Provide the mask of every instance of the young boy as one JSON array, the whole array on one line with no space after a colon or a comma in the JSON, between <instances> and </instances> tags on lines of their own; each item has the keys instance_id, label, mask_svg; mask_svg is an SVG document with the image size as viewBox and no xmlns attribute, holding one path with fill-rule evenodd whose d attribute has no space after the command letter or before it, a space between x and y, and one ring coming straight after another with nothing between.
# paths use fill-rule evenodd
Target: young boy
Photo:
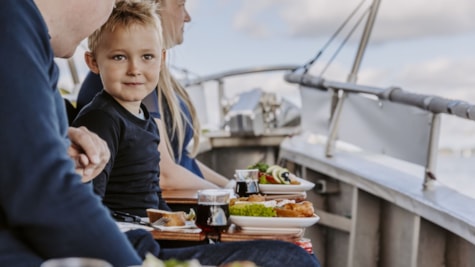
<instances>
[{"instance_id":1,"label":"young boy","mask_svg":"<svg viewBox=\"0 0 475 267\"><path fill-rule=\"evenodd\" d=\"M117 5L107 22L90 36L88 40L89 51L85 55L86 62L91 71L100 75L105 89L96 96L90 104L83 108L73 123L76 126L85 126L106 141L111 153L111 157L105 168L93 181L94 191L103 199L103 203L111 210L126 212L146 218L146 208L157 208L169 210L169 208L161 198L161 191L159 185L159 166L160 156L157 148L160 139L157 126L144 105L140 102L158 85L160 69L164 59L164 55L161 24L156 12L157 8L153 1L120 1Z\"/></svg>"}]
</instances>

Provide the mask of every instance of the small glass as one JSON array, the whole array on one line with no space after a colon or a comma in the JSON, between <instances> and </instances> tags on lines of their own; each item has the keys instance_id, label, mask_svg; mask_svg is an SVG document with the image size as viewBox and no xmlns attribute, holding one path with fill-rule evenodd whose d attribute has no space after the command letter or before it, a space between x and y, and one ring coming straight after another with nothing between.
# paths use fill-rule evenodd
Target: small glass
<instances>
[{"instance_id":1,"label":"small glass","mask_svg":"<svg viewBox=\"0 0 475 267\"><path fill-rule=\"evenodd\" d=\"M259 194L258 177L258 169L239 169L235 171L236 184L235 193L240 197L247 197L254 194Z\"/></svg>"},{"instance_id":2,"label":"small glass","mask_svg":"<svg viewBox=\"0 0 475 267\"><path fill-rule=\"evenodd\" d=\"M211 242L220 242L221 232L227 229L229 218L229 201L231 194L230 190L222 189L206 189L204 190L199 190L197 194L197 200L198 204L197 211L196 224L206 235Z\"/></svg>"}]
</instances>

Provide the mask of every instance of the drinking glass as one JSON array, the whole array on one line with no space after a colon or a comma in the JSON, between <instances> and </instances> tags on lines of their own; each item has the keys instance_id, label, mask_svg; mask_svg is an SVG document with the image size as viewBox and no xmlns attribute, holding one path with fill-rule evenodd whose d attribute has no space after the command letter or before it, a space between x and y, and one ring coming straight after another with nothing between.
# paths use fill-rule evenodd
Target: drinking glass
<instances>
[{"instance_id":1,"label":"drinking glass","mask_svg":"<svg viewBox=\"0 0 475 267\"><path fill-rule=\"evenodd\" d=\"M231 193L229 190L223 189L206 189L202 190L199 190L197 194L198 202L196 224L206 235L211 242L220 242L221 232L227 229L229 218L229 201Z\"/></svg>"},{"instance_id":2,"label":"drinking glass","mask_svg":"<svg viewBox=\"0 0 475 267\"><path fill-rule=\"evenodd\" d=\"M259 193L258 178L258 169L239 169L235 171L236 184L235 193L241 197L247 197L250 195L257 194Z\"/></svg>"}]
</instances>

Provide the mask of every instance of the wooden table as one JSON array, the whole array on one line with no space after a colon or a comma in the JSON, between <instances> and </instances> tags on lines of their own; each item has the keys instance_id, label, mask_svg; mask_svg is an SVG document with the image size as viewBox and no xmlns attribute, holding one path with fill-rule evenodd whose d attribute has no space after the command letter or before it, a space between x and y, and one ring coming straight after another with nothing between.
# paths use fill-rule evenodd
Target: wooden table
<instances>
[{"instance_id":1,"label":"wooden table","mask_svg":"<svg viewBox=\"0 0 475 267\"><path fill-rule=\"evenodd\" d=\"M235 225L231 225L228 230L221 234L221 242L247 241L250 240L281 240L285 241L294 242L300 239L303 235L305 229L301 229L294 231L296 232L288 233L271 232L265 233L247 233L242 231L237 227ZM177 232L155 230L151 231L154 239L159 240L187 241L200 242L205 241L206 236L203 232L197 233Z\"/></svg>"},{"instance_id":2,"label":"wooden table","mask_svg":"<svg viewBox=\"0 0 475 267\"><path fill-rule=\"evenodd\" d=\"M244 232L234 225L231 225L227 231L221 234L221 242L243 241L250 240L281 240L294 242L300 239L303 235L304 229L290 233L269 232L265 233L252 233ZM189 207L193 207L197 205L197 190L162 190L162 196L172 208L174 210L179 210L188 211ZM153 237L157 240L187 241L196 242L206 242L206 235L202 233L174 232L154 230L152 232ZM287 195L266 195L267 200L282 198L301 200L306 198L306 193L297 193L299 194Z\"/></svg>"},{"instance_id":3,"label":"wooden table","mask_svg":"<svg viewBox=\"0 0 475 267\"><path fill-rule=\"evenodd\" d=\"M163 190L162 193L162 197L166 200L168 204L192 205L197 205L197 190ZM285 198L288 199L294 199L298 201L304 200L306 197L306 192L293 194L271 195L265 195L266 200L279 199Z\"/></svg>"},{"instance_id":4,"label":"wooden table","mask_svg":"<svg viewBox=\"0 0 475 267\"><path fill-rule=\"evenodd\" d=\"M162 194L163 199L165 199L168 204L175 204L192 205L196 205L197 203L197 190L164 190L163 189Z\"/></svg>"}]
</instances>

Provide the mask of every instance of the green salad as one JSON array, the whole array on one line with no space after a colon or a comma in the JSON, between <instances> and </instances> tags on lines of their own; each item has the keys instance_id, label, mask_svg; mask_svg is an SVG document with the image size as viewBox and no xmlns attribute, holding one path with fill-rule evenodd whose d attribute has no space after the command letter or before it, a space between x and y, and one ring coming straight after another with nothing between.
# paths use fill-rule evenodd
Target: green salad
<instances>
[{"instance_id":1,"label":"green salad","mask_svg":"<svg viewBox=\"0 0 475 267\"><path fill-rule=\"evenodd\" d=\"M277 215L276 214L275 210L271 207L267 207L261 204L236 204L229 207L230 215L243 216L248 216L269 217L274 217Z\"/></svg>"}]
</instances>

